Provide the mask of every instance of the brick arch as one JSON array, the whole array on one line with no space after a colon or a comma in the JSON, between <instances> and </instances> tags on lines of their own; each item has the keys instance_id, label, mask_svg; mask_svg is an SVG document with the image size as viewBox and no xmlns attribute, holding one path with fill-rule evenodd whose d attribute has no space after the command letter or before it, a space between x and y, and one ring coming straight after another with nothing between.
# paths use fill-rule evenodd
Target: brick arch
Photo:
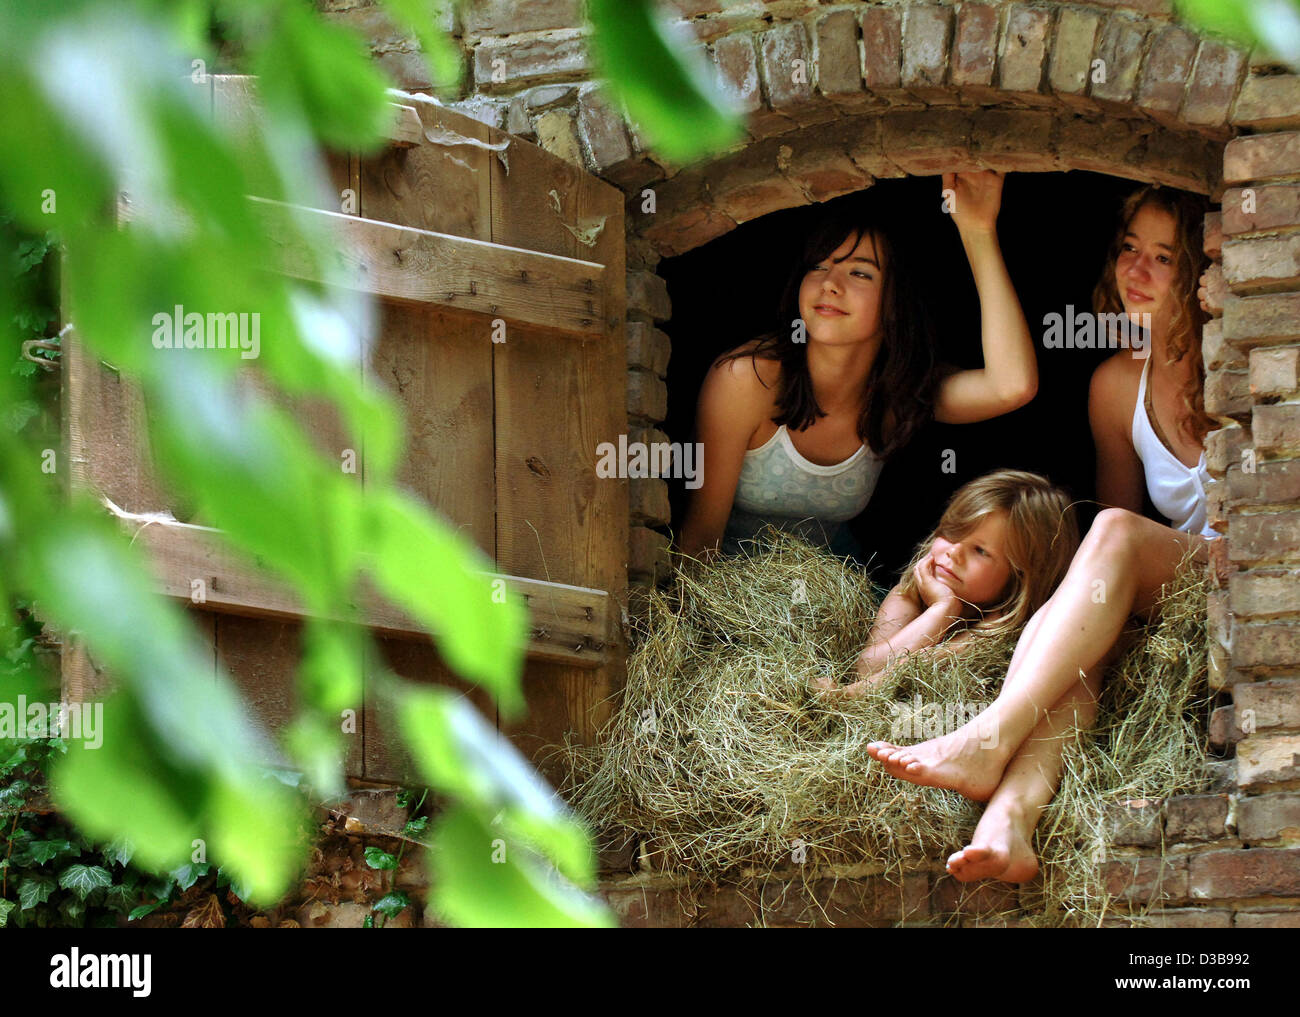
<instances>
[{"instance_id":1,"label":"brick arch","mask_svg":"<svg viewBox=\"0 0 1300 1017\"><path fill-rule=\"evenodd\" d=\"M859 4L814 14L801 5L769 6L765 21L730 31L727 12L715 12L716 3L677 3L703 41L719 83L746 117L747 141L701 167L647 167L635 129L627 158L602 166L601 146L588 140L586 151L596 170L630 191L628 227L632 251L646 264L689 250L759 215L861 189L881 177L975 167L1037 171L1087 169L1219 196L1223 146L1243 124L1254 127L1268 117L1267 78L1249 78L1246 52L1174 21L1166 0L1101 0L1087 5L1033 5L1000 2ZM645 185L656 189L656 213L644 216L636 196Z\"/></svg>"}]
</instances>

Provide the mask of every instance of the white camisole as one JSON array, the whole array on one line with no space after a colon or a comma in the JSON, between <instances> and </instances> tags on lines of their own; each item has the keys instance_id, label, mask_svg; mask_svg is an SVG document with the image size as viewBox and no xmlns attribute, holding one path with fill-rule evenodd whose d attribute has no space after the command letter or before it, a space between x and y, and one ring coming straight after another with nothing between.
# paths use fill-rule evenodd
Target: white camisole
<instances>
[{"instance_id":1,"label":"white camisole","mask_svg":"<svg viewBox=\"0 0 1300 1017\"><path fill-rule=\"evenodd\" d=\"M1155 432L1146 409L1146 395L1151 361L1148 356L1142 370L1131 430L1133 446L1143 465L1147 489L1154 507L1169 520L1174 529L1213 538L1219 534L1208 526L1206 488L1210 480L1203 450L1196 468L1188 467L1174 455Z\"/></svg>"}]
</instances>

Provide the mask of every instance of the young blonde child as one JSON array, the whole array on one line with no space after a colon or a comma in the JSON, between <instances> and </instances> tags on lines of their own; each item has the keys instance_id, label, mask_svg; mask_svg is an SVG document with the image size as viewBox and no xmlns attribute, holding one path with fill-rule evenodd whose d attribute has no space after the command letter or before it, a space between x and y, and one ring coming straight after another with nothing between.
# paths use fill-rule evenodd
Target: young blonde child
<instances>
[{"instance_id":1,"label":"young blonde child","mask_svg":"<svg viewBox=\"0 0 1300 1017\"><path fill-rule=\"evenodd\" d=\"M999 470L967 483L952 496L933 535L921 544L908 570L882 602L857 667L860 680L840 687L823 678L817 684L830 695L861 695L871 683L878 682L907 654L940 649L951 653L964 639L1017 631L1048 598L1065 573L1079 543L1077 520L1067 496L1042 476L1024 471Z\"/></svg>"}]
</instances>

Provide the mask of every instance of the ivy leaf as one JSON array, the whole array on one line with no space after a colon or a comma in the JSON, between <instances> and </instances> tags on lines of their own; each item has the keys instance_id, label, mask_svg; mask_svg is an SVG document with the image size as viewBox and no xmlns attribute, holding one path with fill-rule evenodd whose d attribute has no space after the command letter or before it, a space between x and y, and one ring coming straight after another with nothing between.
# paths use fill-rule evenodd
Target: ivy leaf
<instances>
[{"instance_id":1,"label":"ivy leaf","mask_svg":"<svg viewBox=\"0 0 1300 1017\"><path fill-rule=\"evenodd\" d=\"M25 878L19 887L19 901L23 910L29 910L48 900L57 885L53 877L41 875L32 875Z\"/></svg>"},{"instance_id":2,"label":"ivy leaf","mask_svg":"<svg viewBox=\"0 0 1300 1017\"><path fill-rule=\"evenodd\" d=\"M189 889L200 878L208 874L210 867L207 863L188 863L171 871L170 875L176 880L176 884L182 892Z\"/></svg>"},{"instance_id":3,"label":"ivy leaf","mask_svg":"<svg viewBox=\"0 0 1300 1017\"><path fill-rule=\"evenodd\" d=\"M130 841L123 838L115 840L101 848L101 853L106 860L125 866L129 863L134 853L134 846Z\"/></svg>"},{"instance_id":4,"label":"ivy leaf","mask_svg":"<svg viewBox=\"0 0 1300 1017\"><path fill-rule=\"evenodd\" d=\"M18 905L16 902L0 898L0 928L6 928L9 915Z\"/></svg>"},{"instance_id":5,"label":"ivy leaf","mask_svg":"<svg viewBox=\"0 0 1300 1017\"><path fill-rule=\"evenodd\" d=\"M389 918L393 918L411 903L409 897L404 891L393 891L384 896L372 906L372 911L380 911Z\"/></svg>"},{"instance_id":6,"label":"ivy leaf","mask_svg":"<svg viewBox=\"0 0 1300 1017\"><path fill-rule=\"evenodd\" d=\"M76 848L67 840L34 840L29 845L32 859L37 864L43 864L63 854L67 854L75 856L80 854L80 850Z\"/></svg>"},{"instance_id":7,"label":"ivy leaf","mask_svg":"<svg viewBox=\"0 0 1300 1017\"><path fill-rule=\"evenodd\" d=\"M128 917L128 921L135 921L152 913L160 908L164 902L157 900L151 903L141 905L131 910Z\"/></svg>"},{"instance_id":8,"label":"ivy leaf","mask_svg":"<svg viewBox=\"0 0 1300 1017\"><path fill-rule=\"evenodd\" d=\"M59 876L59 886L72 891L83 902L93 891L112 886L112 877L103 867L78 864L65 869Z\"/></svg>"},{"instance_id":9,"label":"ivy leaf","mask_svg":"<svg viewBox=\"0 0 1300 1017\"><path fill-rule=\"evenodd\" d=\"M72 897L66 897L60 903L59 910L70 925L79 926L83 923L81 921L87 909L86 903L82 900Z\"/></svg>"},{"instance_id":10,"label":"ivy leaf","mask_svg":"<svg viewBox=\"0 0 1300 1017\"><path fill-rule=\"evenodd\" d=\"M366 862L371 868L379 870L392 870L397 868L398 861L395 855L384 851L380 848L374 846L366 847L364 854Z\"/></svg>"},{"instance_id":11,"label":"ivy leaf","mask_svg":"<svg viewBox=\"0 0 1300 1017\"><path fill-rule=\"evenodd\" d=\"M422 816L409 820L404 826L402 832L404 836L412 837L416 837L423 833L429 824L429 816Z\"/></svg>"}]
</instances>

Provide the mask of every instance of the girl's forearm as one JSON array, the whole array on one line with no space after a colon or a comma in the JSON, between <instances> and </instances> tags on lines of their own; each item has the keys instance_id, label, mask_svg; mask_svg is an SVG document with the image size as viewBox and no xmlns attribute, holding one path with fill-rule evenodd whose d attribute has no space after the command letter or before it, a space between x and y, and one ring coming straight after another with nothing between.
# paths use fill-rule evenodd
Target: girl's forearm
<instances>
[{"instance_id":1,"label":"girl's forearm","mask_svg":"<svg viewBox=\"0 0 1300 1017\"><path fill-rule=\"evenodd\" d=\"M915 652L941 642L961 618L960 602L954 605L940 602L930 606L916 618L887 639L875 642L867 646L859 657L858 672L865 678L884 670L892 659L905 652Z\"/></svg>"},{"instance_id":2,"label":"girl's forearm","mask_svg":"<svg viewBox=\"0 0 1300 1017\"><path fill-rule=\"evenodd\" d=\"M977 288L981 309L982 341L986 374L1009 399L1033 394L1037 386L1037 369L1032 340L1025 317L1005 264L995 230L965 228L959 231Z\"/></svg>"}]
</instances>

